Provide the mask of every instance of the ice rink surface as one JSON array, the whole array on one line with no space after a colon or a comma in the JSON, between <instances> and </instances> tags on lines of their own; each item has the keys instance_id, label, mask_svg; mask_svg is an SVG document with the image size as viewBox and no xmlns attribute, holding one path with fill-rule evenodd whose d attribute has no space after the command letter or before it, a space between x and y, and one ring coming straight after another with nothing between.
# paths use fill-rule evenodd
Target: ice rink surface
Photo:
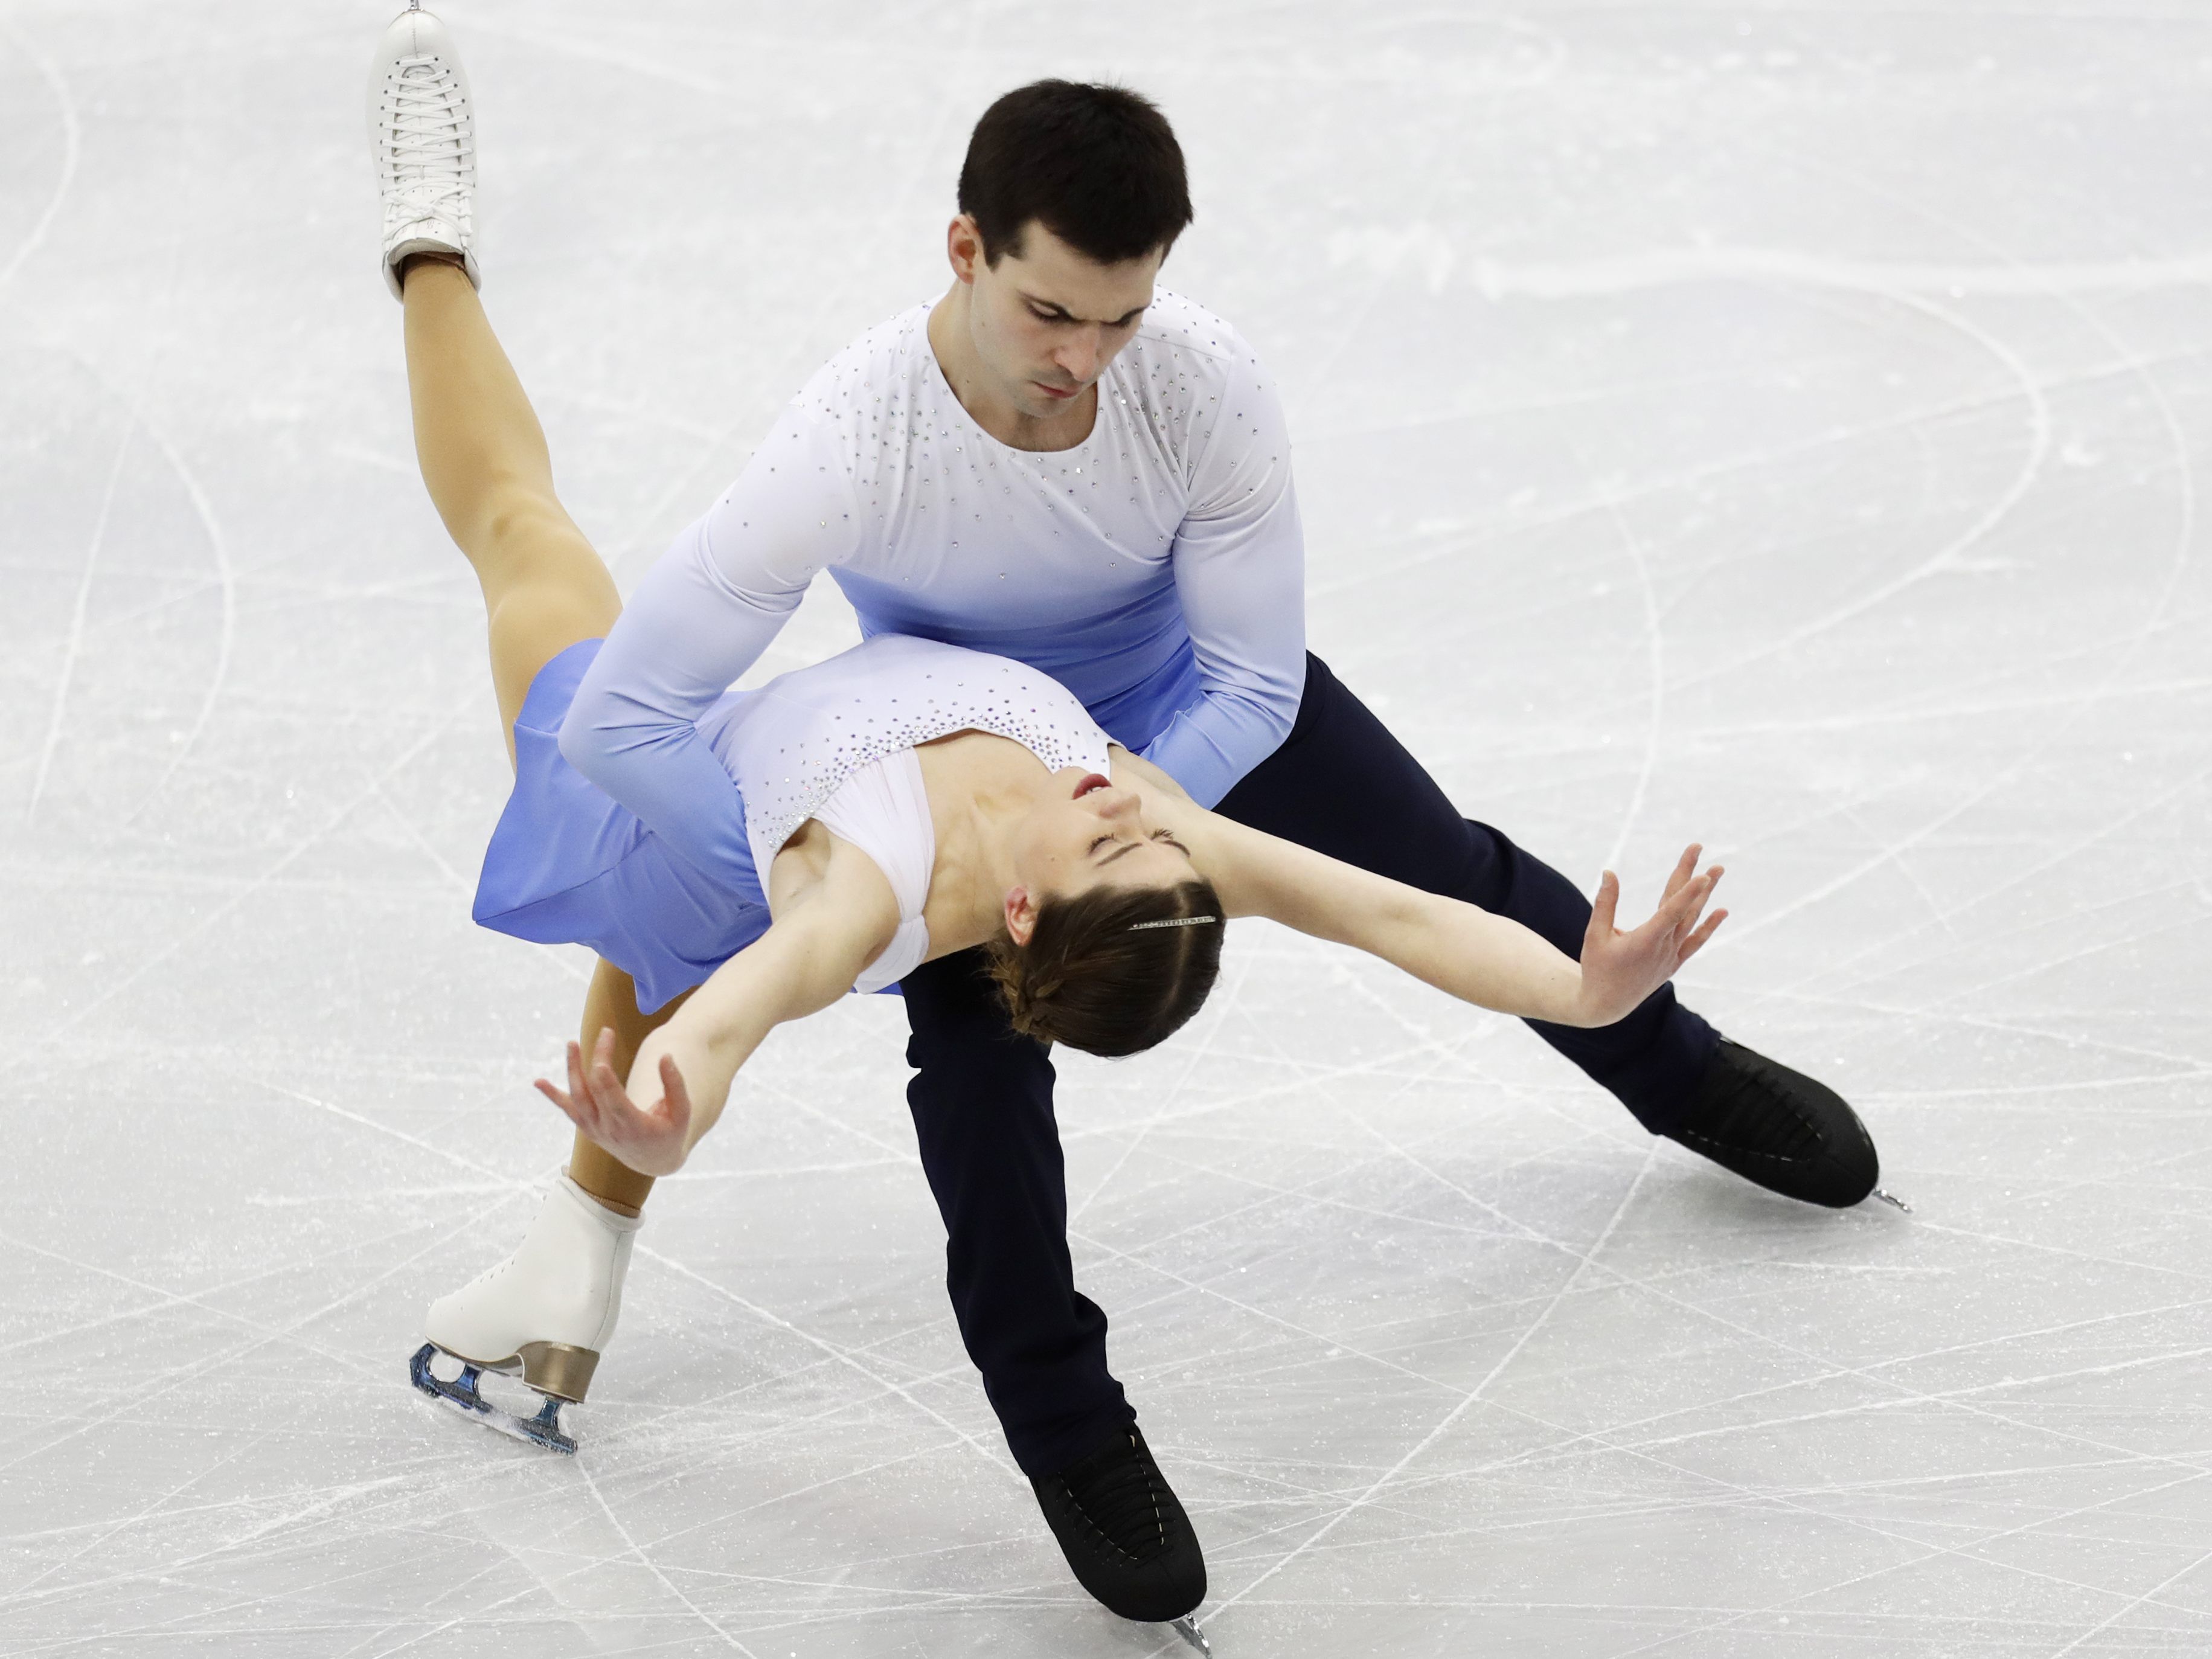
<instances>
[{"instance_id":1,"label":"ice rink surface","mask_svg":"<svg viewBox=\"0 0 2212 1659\"><path fill-rule=\"evenodd\" d=\"M1079 1279L1114 1318L1114 1359L1209 1552L1208 1632L1223 1659L1382 1655L1968 1659L2212 1652L2212 981L2206 459L2212 439L2212 13L2191 4L1662 5L753 5L450 0L481 109L485 301L545 419L567 500L628 585L728 480L805 374L862 327L944 285L941 234L968 126L993 95L1042 73L1121 77L1161 100L1189 150L1199 217L1164 278L1237 322L1286 385L1309 538L1312 641L1463 805L1587 885L1615 864L1638 917L1687 839L1724 859L1733 918L1683 982L1692 1006L1854 1099L1916 1214L1799 1208L1658 1142L1528 1033L1335 949L1243 922L1210 1008L1162 1051L1060 1071ZM659 1194L573 1462L495 1438L417 1397L403 1377L424 1304L506 1253L566 1135L528 1085L574 1026L586 960L474 930L467 896L506 787L475 587L413 473L396 309L379 282L362 89L384 6L33 3L0 8L0 1000L12 1176L0 1222L0 1652L10 1656L1146 1655L1174 1638L1104 1614L1068 1577L961 1351L942 1293L942 1238L905 1119L901 1008L860 999L774 1039L695 1164ZM836 649L854 626L825 583L762 672Z\"/></svg>"}]
</instances>

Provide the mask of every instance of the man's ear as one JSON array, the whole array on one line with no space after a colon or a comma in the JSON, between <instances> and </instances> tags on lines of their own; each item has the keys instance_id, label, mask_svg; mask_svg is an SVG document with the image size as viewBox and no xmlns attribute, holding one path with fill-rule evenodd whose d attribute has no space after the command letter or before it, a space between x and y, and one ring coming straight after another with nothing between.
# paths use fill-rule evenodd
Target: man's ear
<instances>
[{"instance_id":1,"label":"man's ear","mask_svg":"<svg viewBox=\"0 0 2212 1659\"><path fill-rule=\"evenodd\" d=\"M956 276L960 282L973 284L976 266L984 261L984 243L973 216L963 213L957 216L950 222L947 234L947 258Z\"/></svg>"},{"instance_id":2,"label":"man's ear","mask_svg":"<svg viewBox=\"0 0 2212 1659\"><path fill-rule=\"evenodd\" d=\"M1004 902L1003 913L1005 923L1009 935L1017 946L1025 946L1033 934L1037 915L1037 908L1024 886L1017 885L1008 890Z\"/></svg>"}]
</instances>

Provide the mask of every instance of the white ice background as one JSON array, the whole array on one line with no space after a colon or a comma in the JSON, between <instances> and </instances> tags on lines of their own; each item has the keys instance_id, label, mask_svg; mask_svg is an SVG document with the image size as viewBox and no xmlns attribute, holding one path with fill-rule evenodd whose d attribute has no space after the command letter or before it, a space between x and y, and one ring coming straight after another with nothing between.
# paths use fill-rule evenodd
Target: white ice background
<instances>
[{"instance_id":1,"label":"white ice background","mask_svg":"<svg viewBox=\"0 0 2212 1659\"><path fill-rule=\"evenodd\" d=\"M944 285L941 233L968 125L994 94L1042 73L1120 76L1162 100L1188 148L1199 214L1165 279L1237 322L1286 386L1310 543L1312 641L1461 802L1587 885L1616 863L1637 915L1688 839L1726 860L1731 920L1682 988L1723 1030L1844 1090L1917 1214L1794 1206L1659 1142L1512 1021L1467 1011L1375 963L1248 922L1203 1017L1155 1054L1061 1068L1079 1278L1113 1316L1112 1355L1209 1551L1208 1629L1223 1659L1424 1654L1685 1659L2202 1654L2212 1650L2212 1058L2205 463L2212 412L2212 9L2192 3L1661 4L789 4L449 0L481 107L484 298L545 420L565 497L626 585L720 488L807 372L863 326ZM856 1000L772 1041L696 1162L654 1198L620 1330L567 1462L483 1433L404 1386L422 1307L508 1249L565 1136L527 1085L574 1028L584 959L474 930L467 896L506 786L474 584L416 482L361 112L378 4L38 0L0 6L0 1653L30 1656L1127 1655L1172 1639L1104 1614L1069 1579L995 1429L941 1294L941 1231L914 1155L896 1003ZM853 637L825 584L763 666L792 667Z\"/></svg>"}]
</instances>

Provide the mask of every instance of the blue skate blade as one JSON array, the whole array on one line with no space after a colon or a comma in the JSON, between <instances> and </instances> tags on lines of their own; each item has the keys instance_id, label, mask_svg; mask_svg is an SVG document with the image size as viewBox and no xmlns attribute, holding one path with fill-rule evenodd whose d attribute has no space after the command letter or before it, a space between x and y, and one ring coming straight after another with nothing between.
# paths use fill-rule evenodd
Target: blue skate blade
<instances>
[{"instance_id":1,"label":"blue skate blade","mask_svg":"<svg viewBox=\"0 0 2212 1659\"><path fill-rule=\"evenodd\" d=\"M433 1357L443 1351L427 1342L410 1358L409 1376L413 1387L495 1431L563 1454L574 1455L578 1443L559 1425L561 1401L550 1396L540 1396L543 1402L536 1416L526 1419L485 1399L476 1385L482 1368L464 1359L461 1377L452 1381L438 1377L430 1367Z\"/></svg>"}]
</instances>

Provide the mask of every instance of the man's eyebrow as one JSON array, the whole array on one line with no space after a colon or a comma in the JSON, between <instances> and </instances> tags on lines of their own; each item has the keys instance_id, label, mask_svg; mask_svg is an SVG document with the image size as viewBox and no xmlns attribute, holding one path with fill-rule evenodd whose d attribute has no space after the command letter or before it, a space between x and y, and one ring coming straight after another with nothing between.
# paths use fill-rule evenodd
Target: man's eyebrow
<instances>
[{"instance_id":1,"label":"man's eyebrow","mask_svg":"<svg viewBox=\"0 0 2212 1659\"><path fill-rule=\"evenodd\" d=\"M1058 318L1072 321L1084 320L1077 318L1064 307L1048 300L1025 293L1023 297L1032 305L1055 313ZM1120 326L1127 325L1140 317L1149 307L1151 301L1146 303L1103 325L1107 326Z\"/></svg>"}]
</instances>

